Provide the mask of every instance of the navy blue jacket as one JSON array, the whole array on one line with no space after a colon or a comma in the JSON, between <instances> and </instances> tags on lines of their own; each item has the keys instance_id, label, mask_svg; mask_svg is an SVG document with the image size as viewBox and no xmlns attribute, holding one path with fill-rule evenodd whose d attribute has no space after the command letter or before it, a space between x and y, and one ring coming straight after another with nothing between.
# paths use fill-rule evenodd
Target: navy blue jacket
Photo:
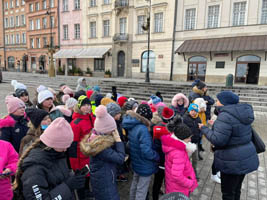
<instances>
[{"instance_id":1,"label":"navy blue jacket","mask_svg":"<svg viewBox=\"0 0 267 200\"><path fill-rule=\"evenodd\" d=\"M233 104L235 105L230 105L219 107L218 108L219 115L213 126L212 130L204 126L201 130L205 135L210 142L216 147L215 156L215 167L219 170L226 174L233 174L240 175L249 173L257 169L259 165L259 161L254 144L251 142L252 132L251 125L254 120L254 115L253 110L251 105L245 104Z\"/></svg>"},{"instance_id":2,"label":"navy blue jacket","mask_svg":"<svg viewBox=\"0 0 267 200\"><path fill-rule=\"evenodd\" d=\"M148 120L136 113L132 111L127 111L127 113L123 119L122 125L124 129L128 130L128 135L130 151L130 156L132 164L132 168L134 172L141 176L149 176L157 172L158 168L157 161L158 163L160 159L158 153L153 149L152 144L153 146L151 134L149 132L148 128L150 124Z\"/></svg>"},{"instance_id":3,"label":"navy blue jacket","mask_svg":"<svg viewBox=\"0 0 267 200\"><path fill-rule=\"evenodd\" d=\"M191 142L197 144L200 142L201 136L201 132L198 125L199 123L200 125L201 121L199 117L195 118L192 118L188 112L183 116L183 120L184 124L186 124L191 130L193 135L191 139Z\"/></svg>"}]
</instances>

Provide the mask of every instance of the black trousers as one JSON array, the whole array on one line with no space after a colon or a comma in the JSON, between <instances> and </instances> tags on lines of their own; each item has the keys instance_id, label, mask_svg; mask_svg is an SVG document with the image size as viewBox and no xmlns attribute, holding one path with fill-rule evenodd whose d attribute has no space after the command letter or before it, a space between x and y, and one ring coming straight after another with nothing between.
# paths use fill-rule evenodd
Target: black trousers
<instances>
[{"instance_id":1,"label":"black trousers","mask_svg":"<svg viewBox=\"0 0 267 200\"><path fill-rule=\"evenodd\" d=\"M222 199L225 200L240 200L242 183L244 179L245 175L238 175L226 174L221 172L221 183Z\"/></svg>"},{"instance_id":2,"label":"black trousers","mask_svg":"<svg viewBox=\"0 0 267 200\"><path fill-rule=\"evenodd\" d=\"M159 199L159 195L160 191L165 175L165 170L161 169L159 169L159 170L154 176L153 191L152 197L153 195L153 200L157 200Z\"/></svg>"},{"instance_id":3,"label":"black trousers","mask_svg":"<svg viewBox=\"0 0 267 200\"><path fill-rule=\"evenodd\" d=\"M84 188L80 189L77 190L77 195L78 193L79 200L83 200L87 198L90 192L89 186L90 184L90 177L86 177L85 186Z\"/></svg>"}]
</instances>

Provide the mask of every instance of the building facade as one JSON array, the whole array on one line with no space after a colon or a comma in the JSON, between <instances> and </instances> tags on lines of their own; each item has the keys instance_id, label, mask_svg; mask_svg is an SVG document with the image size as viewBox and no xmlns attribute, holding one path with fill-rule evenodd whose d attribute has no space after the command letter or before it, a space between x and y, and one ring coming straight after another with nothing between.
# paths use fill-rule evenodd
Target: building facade
<instances>
[{"instance_id":1,"label":"building facade","mask_svg":"<svg viewBox=\"0 0 267 200\"><path fill-rule=\"evenodd\" d=\"M4 41L4 51L3 56L4 60L4 68L13 71L27 71L27 59L26 36L26 17L25 0L3 0L3 23L4 29L3 33Z\"/></svg>"},{"instance_id":2,"label":"building facade","mask_svg":"<svg viewBox=\"0 0 267 200\"><path fill-rule=\"evenodd\" d=\"M0 17L0 69L4 69L5 67L5 51L4 36L4 20L3 13L4 15L3 10L3 1L0 1L0 12L1 10Z\"/></svg>"},{"instance_id":3,"label":"building facade","mask_svg":"<svg viewBox=\"0 0 267 200\"><path fill-rule=\"evenodd\" d=\"M91 0L81 3L81 13L82 20L80 20L80 40L72 41L72 38L64 42L62 39L63 33L61 35L62 44L61 49L55 56L63 62L69 64L73 63L84 71L89 68L94 72L94 76L101 75L107 70L111 71L113 77L131 77L142 78L145 76L148 54L147 50L148 46L147 41L148 36L146 31L141 27L147 25L147 19L150 12L151 20L151 33L150 54L149 65L152 78L168 78L171 61L172 39L173 32L174 10L174 1L160 0L152 0L150 7L149 1L143 0L104 0L102 1ZM69 33L75 34L75 21L68 24L73 28L69 29ZM74 51L70 52L65 49L73 45ZM60 23L61 29L66 28L65 24ZM74 47L81 44L83 48L77 49ZM68 13L69 17L74 14Z\"/></svg>"},{"instance_id":4,"label":"building facade","mask_svg":"<svg viewBox=\"0 0 267 200\"><path fill-rule=\"evenodd\" d=\"M27 34L27 41L28 71L48 71L48 68L50 60L50 55L48 51L49 48L55 48L60 45L59 40L59 30L58 1L56 0L25 0L26 4L26 12Z\"/></svg>"},{"instance_id":5,"label":"building facade","mask_svg":"<svg viewBox=\"0 0 267 200\"><path fill-rule=\"evenodd\" d=\"M267 39L266 35L267 27L267 0L209 0L205 1L191 0L179 0L178 6L176 30L176 40L175 44L176 50L173 80L190 81L196 78L199 78L209 83L224 83L227 75L232 73L235 83L239 83L267 85L267 58L266 54L267 48Z\"/></svg>"}]
</instances>

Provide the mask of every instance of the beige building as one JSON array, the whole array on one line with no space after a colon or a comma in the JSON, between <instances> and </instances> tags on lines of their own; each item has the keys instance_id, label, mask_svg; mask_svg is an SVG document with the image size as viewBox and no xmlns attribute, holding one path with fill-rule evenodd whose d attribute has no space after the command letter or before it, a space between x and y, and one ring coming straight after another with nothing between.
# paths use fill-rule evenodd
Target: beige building
<instances>
[{"instance_id":1,"label":"beige building","mask_svg":"<svg viewBox=\"0 0 267 200\"><path fill-rule=\"evenodd\" d=\"M229 74L233 74L236 83L247 83L252 84L267 85L267 38L266 34L267 30L267 0L209 0L205 1L191 0L179 0L177 15L175 48L176 50L173 80L188 81L198 78L210 83L221 83L225 82L225 77Z\"/></svg>"},{"instance_id":2,"label":"beige building","mask_svg":"<svg viewBox=\"0 0 267 200\"><path fill-rule=\"evenodd\" d=\"M143 0L115 0L117 1L107 0L100 1L92 0L88 0L81 3L82 9L81 35L83 48L77 49L73 46L72 50L61 50L54 57L61 59L61 63L67 63L70 59L79 67L84 71L88 67L94 72L94 76L98 74L102 76L104 71L111 70L113 77L137 77L144 78L145 74L147 62L147 32L142 29L142 25L146 25L149 11L151 11L151 26L150 65L151 78L157 78L168 79L170 71L171 59L172 42L175 1L161 0L152 0L149 8L149 1Z\"/></svg>"}]
</instances>

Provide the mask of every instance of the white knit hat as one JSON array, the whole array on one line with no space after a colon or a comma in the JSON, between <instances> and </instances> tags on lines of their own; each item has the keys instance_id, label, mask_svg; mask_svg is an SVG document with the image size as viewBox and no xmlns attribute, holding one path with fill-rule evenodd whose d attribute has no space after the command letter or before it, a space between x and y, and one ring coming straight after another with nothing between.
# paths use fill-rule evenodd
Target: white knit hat
<instances>
[{"instance_id":1,"label":"white knit hat","mask_svg":"<svg viewBox=\"0 0 267 200\"><path fill-rule=\"evenodd\" d=\"M53 93L48 90L43 90L45 91L41 91L38 95L38 103L40 104L47 99L52 98L53 100L54 96Z\"/></svg>"},{"instance_id":2,"label":"white knit hat","mask_svg":"<svg viewBox=\"0 0 267 200\"><path fill-rule=\"evenodd\" d=\"M47 87L43 85L40 85L37 89L37 93L40 93L42 91L47 90Z\"/></svg>"},{"instance_id":3,"label":"white knit hat","mask_svg":"<svg viewBox=\"0 0 267 200\"><path fill-rule=\"evenodd\" d=\"M14 92L15 91L18 89L23 89L27 90L26 84L25 86L23 83L17 82L17 80L13 80L12 79L11 84L14 88Z\"/></svg>"},{"instance_id":4,"label":"white knit hat","mask_svg":"<svg viewBox=\"0 0 267 200\"><path fill-rule=\"evenodd\" d=\"M65 105L67 108L71 108L75 106L78 102L76 99L71 97L72 98L70 98L66 101Z\"/></svg>"}]
</instances>

